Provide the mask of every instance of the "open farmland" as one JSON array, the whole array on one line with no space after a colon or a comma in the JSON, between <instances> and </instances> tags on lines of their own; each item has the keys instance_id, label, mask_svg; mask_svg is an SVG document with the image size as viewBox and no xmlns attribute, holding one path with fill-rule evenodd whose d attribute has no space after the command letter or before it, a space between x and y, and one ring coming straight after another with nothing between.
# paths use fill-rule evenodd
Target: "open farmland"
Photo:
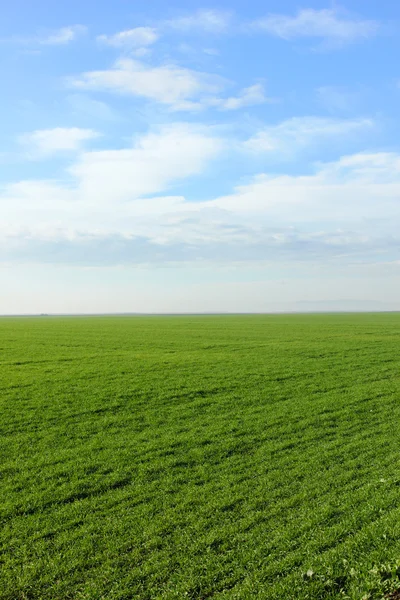
<instances>
[{"instance_id":1,"label":"open farmland","mask_svg":"<svg viewBox=\"0 0 400 600\"><path fill-rule=\"evenodd\" d=\"M0 598L4 600L199 599L213 598L285 600L289 599L380 598L400 585L396 561L400 560L400 314L374 314L243 316L0 318L1 510Z\"/></svg>"}]
</instances>

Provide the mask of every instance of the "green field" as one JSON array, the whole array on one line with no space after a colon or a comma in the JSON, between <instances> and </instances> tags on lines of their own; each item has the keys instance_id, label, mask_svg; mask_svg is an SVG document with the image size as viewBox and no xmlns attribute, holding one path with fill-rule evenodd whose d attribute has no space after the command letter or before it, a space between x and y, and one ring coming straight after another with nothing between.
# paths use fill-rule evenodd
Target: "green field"
<instances>
[{"instance_id":1,"label":"green field","mask_svg":"<svg viewBox=\"0 0 400 600\"><path fill-rule=\"evenodd\" d=\"M347 598L381 598L400 583L400 313L373 314L244 316L0 318L1 511L0 598L10 600L246 599L277 600Z\"/></svg>"}]
</instances>

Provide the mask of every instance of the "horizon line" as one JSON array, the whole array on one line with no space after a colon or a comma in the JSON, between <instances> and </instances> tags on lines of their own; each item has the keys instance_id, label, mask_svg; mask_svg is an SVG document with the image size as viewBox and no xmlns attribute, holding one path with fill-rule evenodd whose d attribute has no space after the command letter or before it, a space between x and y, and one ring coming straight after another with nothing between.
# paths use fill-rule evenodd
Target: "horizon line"
<instances>
[{"instance_id":1,"label":"horizon line","mask_svg":"<svg viewBox=\"0 0 400 600\"><path fill-rule=\"evenodd\" d=\"M87 312L65 313L8 313L0 314L0 318L6 318L10 317L15 318L33 317L37 318L44 317L89 317L112 316L236 316L269 315L324 314L365 314L396 313L400 312L400 309L371 309L365 310L361 309L357 309L315 310L303 310L263 311L251 311L247 312L243 311L215 311L193 312L111 312L91 313Z\"/></svg>"}]
</instances>

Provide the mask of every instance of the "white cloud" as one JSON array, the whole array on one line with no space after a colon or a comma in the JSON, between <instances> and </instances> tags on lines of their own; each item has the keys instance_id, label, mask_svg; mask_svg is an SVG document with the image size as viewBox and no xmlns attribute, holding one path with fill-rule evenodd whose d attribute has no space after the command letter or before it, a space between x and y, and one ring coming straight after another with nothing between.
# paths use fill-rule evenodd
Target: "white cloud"
<instances>
[{"instance_id":1,"label":"white cloud","mask_svg":"<svg viewBox=\"0 0 400 600\"><path fill-rule=\"evenodd\" d=\"M164 22L164 26L166 26L184 33L190 33L194 31L203 31L209 33L220 33L227 30L231 21L231 13L212 9L208 10L200 10L192 14L175 18Z\"/></svg>"},{"instance_id":2,"label":"white cloud","mask_svg":"<svg viewBox=\"0 0 400 600\"><path fill-rule=\"evenodd\" d=\"M133 29L122 31L112 35L102 35L97 37L98 41L117 48L134 49L142 48L153 44L158 40L159 36L157 30L151 27L138 27Z\"/></svg>"},{"instance_id":3,"label":"white cloud","mask_svg":"<svg viewBox=\"0 0 400 600\"><path fill-rule=\"evenodd\" d=\"M102 202L130 201L145 195L157 193L168 189L171 183L202 172L208 161L221 151L221 141L201 127L178 123L162 127L160 131L146 134L139 139L133 147L128 149L87 152L82 154L79 160L70 171L77 178L79 194L83 201L95 204Z\"/></svg>"},{"instance_id":4,"label":"white cloud","mask_svg":"<svg viewBox=\"0 0 400 600\"><path fill-rule=\"evenodd\" d=\"M28 155L33 158L44 158L60 152L65 152L78 151L86 141L99 137L99 133L90 129L83 129L75 127L67 128L57 127L59 128L38 130L21 135L18 139L19 143L23 146Z\"/></svg>"},{"instance_id":5,"label":"white cloud","mask_svg":"<svg viewBox=\"0 0 400 600\"><path fill-rule=\"evenodd\" d=\"M86 26L80 25L74 25L70 26L64 27L49 33L49 34L38 39L39 43L43 45L64 45L76 39L80 35L84 34L87 30Z\"/></svg>"},{"instance_id":6,"label":"white cloud","mask_svg":"<svg viewBox=\"0 0 400 600\"><path fill-rule=\"evenodd\" d=\"M397 184L400 171L400 157L397 153L383 152L378 153L360 153L342 157L338 161L325 165L322 172L333 178L341 177L345 183L351 178L355 178L364 184L385 184L389 182Z\"/></svg>"},{"instance_id":7,"label":"white cloud","mask_svg":"<svg viewBox=\"0 0 400 600\"><path fill-rule=\"evenodd\" d=\"M116 93L141 97L166 105L176 110L190 110L199 106L193 100L208 94L216 93L222 86L221 78L174 65L165 65L154 67L137 60L129 59L120 59L115 64L114 68L107 70L87 72L69 82L78 89L103 90Z\"/></svg>"},{"instance_id":8,"label":"white cloud","mask_svg":"<svg viewBox=\"0 0 400 600\"><path fill-rule=\"evenodd\" d=\"M346 43L370 37L376 34L379 28L379 24L375 21L349 17L345 14L341 15L337 10L329 9L302 9L295 16L291 16L279 14L271 14L255 22L254 25L272 35L288 40L299 38L319 38L332 42Z\"/></svg>"},{"instance_id":9,"label":"white cloud","mask_svg":"<svg viewBox=\"0 0 400 600\"><path fill-rule=\"evenodd\" d=\"M181 124L175 124L141 137L131 149L99 152L84 152L70 172L74 182L24 181L9 186L2 194L3 211L0 229L1 253L8 260L67 262L82 264L134 264L198 262L242 263L266 261L310 261L324 266L330 261L390 262L396 259L400 241L396 225L400 215L400 155L393 153L357 154L346 156L335 162L317 165L314 173L307 175L280 175L260 174L247 184L239 186L229 195L193 203L181 196L166 196L164 192L181 179L201 173L207 165L221 150L221 141L203 129Z\"/></svg>"},{"instance_id":10,"label":"white cloud","mask_svg":"<svg viewBox=\"0 0 400 600\"><path fill-rule=\"evenodd\" d=\"M20 207L37 213L37 218L28 217L26 222L22 225L27 226L30 221L35 230L39 226L43 215L47 214L50 221L52 217L47 211L55 207L62 208L70 202L74 200L74 193L72 189L62 181L40 180L23 180L18 182L10 184L5 188L1 197L6 199L9 204L4 213L4 222L7 222L7 213L14 214L14 207L18 205ZM16 223L22 224L22 218L16 221ZM42 224L46 228L44 220Z\"/></svg>"},{"instance_id":11,"label":"white cloud","mask_svg":"<svg viewBox=\"0 0 400 600\"><path fill-rule=\"evenodd\" d=\"M55 181L22 181L8 186L3 196L8 199L5 204L12 214L17 205L16 198L20 201L25 209L60 211L71 210L76 211L78 221L81 210L94 210L98 207L106 222L119 217L113 214L114 208L121 203L136 201L144 196L165 191L174 183L194 175L200 174L206 167L209 161L221 152L224 143L211 131L201 126L181 123L167 125L138 137L132 145L124 149L96 151L82 151L67 173L68 184ZM136 205L140 211L151 204L147 200ZM31 223L31 216L26 211L27 224ZM155 207L159 210L162 205L157 199ZM105 215L104 210L112 212ZM38 220L43 223L42 217Z\"/></svg>"},{"instance_id":12,"label":"white cloud","mask_svg":"<svg viewBox=\"0 0 400 600\"><path fill-rule=\"evenodd\" d=\"M236 110L248 106L260 104L270 101L270 99L265 95L264 86L261 84L255 84L242 90L242 92L236 97L231 97L224 99L215 99L212 103L224 110Z\"/></svg>"},{"instance_id":13,"label":"white cloud","mask_svg":"<svg viewBox=\"0 0 400 600\"><path fill-rule=\"evenodd\" d=\"M260 131L245 143L245 148L255 152L277 152L289 155L310 145L323 141L338 139L342 140L344 138L374 128L374 122L370 119L365 118L353 119L339 119L319 117L294 117L280 123L280 124L267 127Z\"/></svg>"},{"instance_id":14,"label":"white cloud","mask_svg":"<svg viewBox=\"0 0 400 600\"><path fill-rule=\"evenodd\" d=\"M263 103L271 100L265 94L264 87L261 83L255 84L242 90L238 96L224 98L217 95L223 89L227 82L219 76L209 74L170 64L159 66L152 66L136 59L128 58L122 58L117 61L112 69L84 73L78 77L69 79L69 84L76 88L90 90L103 90L108 92L141 97L168 106L171 110L180 111L197 111L213 107L222 110L236 110L244 107Z\"/></svg>"},{"instance_id":15,"label":"white cloud","mask_svg":"<svg viewBox=\"0 0 400 600\"><path fill-rule=\"evenodd\" d=\"M318 165L314 174L308 175L276 175L260 174L248 184L238 187L233 194L213 200L210 205L220 209L243 215L256 215L259 223L262 216L276 223L312 223L323 222L349 224L362 223L364 229L368 220L377 228L379 221L384 217L386 227L391 227L391 220L399 218L400 206L397 199L400 195L400 155L393 153L380 153L368 154L361 153L342 157L338 161Z\"/></svg>"}]
</instances>

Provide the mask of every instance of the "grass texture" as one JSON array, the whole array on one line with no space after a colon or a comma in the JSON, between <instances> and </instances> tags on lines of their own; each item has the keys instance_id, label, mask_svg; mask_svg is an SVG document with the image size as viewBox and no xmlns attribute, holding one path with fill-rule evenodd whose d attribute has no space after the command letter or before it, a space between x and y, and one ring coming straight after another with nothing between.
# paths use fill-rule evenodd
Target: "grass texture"
<instances>
[{"instance_id":1,"label":"grass texture","mask_svg":"<svg viewBox=\"0 0 400 600\"><path fill-rule=\"evenodd\" d=\"M0 318L0 520L0 600L83 600L226 599L295 600L382 598L400 586L400 441L400 313L374 314L235 316Z\"/></svg>"}]
</instances>

